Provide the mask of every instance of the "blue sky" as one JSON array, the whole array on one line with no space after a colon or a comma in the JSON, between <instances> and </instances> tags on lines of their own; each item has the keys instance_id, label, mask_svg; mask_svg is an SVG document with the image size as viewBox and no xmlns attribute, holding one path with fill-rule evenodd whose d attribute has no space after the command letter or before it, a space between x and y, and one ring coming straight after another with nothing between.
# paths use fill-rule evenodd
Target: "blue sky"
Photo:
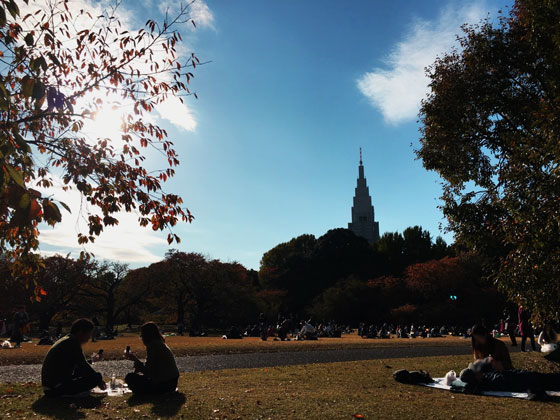
<instances>
[{"instance_id":1,"label":"blue sky","mask_svg":"<svg viewBox=\"0 0 560 420\"><path fill-rule=\"evenodd\" d=\"M332 228L347 227L357 174L359 146L363 147L365 171L381 232L402 230L408 226L421 225L437 237L443 214L436 208L441 190L437 176L424 170L412 151L419 138L416 116L420 99L427 93L423 69L437 54L450 49L462 22L476 22L490 13L493 18L507 1L464 2L452 1L280 1L274 2L209 0L193 9L199 24L195 32L185 28L186 48L210 63L197 68L192 86L200 98L187 101L188 113L176 122L162 120L180 153L181 165L167 189L180 193L196 218L192 224L179 226L174 230L183 238L179 250L201 252L213 258L238 261L257 270L262 254L277 244L307 232L319 236ZM93 251L99 258L126 260L136 266L159 259L168 248L164 242L167 232L156 233L127 224L109 238L111 244ZM122 4L131 26L157 16L170 2L150 0L135 2L128 0ZM62 228L43 229L43 252L76 252L76 243L55 241ZM129 240L120 234L128 228Z\"/></svg>"}]
</instances>

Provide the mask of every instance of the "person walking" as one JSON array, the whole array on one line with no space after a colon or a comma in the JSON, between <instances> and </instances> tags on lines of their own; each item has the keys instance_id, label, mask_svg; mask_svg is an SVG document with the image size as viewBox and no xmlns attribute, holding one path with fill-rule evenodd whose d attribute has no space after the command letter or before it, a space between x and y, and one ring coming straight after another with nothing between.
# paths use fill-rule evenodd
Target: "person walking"
<instances>
[{"instance_id":1,"label":"person walking","mask_svg":"<svg viewBox=\"0 0 560 420\"><path fill-rule=\"evenodd\" d=\"M531 345L533 351L536 351L535 339L533 330L533 326L530 320L531 316L529 312L525 310L523 306L519 306L518 315L519 329L522 337L521 342L521 351L524 352L526 351L526 342L529 337Z\"/></svg>"},{"instance_id":2,"label":"person walking","mask_svg":"<svg viewBox=\"0 0 560 420\"><path fill-rule=\"evenodd\" d=\"M27 313L24 305L21 305L15 313L13 319L12 341L16 342L15 343L15 348L20 348L23 338L24 330L29 322L29 317Z\"/></svg>"},{"instance_id":3,"label":"person walking","mask_svg":"<svg viewBox=\"0 0 560 420\"><path fill-rule=\"evenodd\" d=\"M517 343L515 331L515 325L514 318L512 315L510 310L506 309L504 311L504 315L505 319L504 326L505 331L508 335L510 339L512 348L513 347L517 347Z\"/></svg>"},{"instance_id":4,"label":"person walking","mask_svg":"<svg viewBox=\"0 0 560 420\"><path fill-rule=\"evenodd\" d=\"M262 341L267 341L268 335L268 327L265 315L264 313L260 313L259 318L259 322L260 336Z\"/></svg>"},{"instance_id":5,"label":"person walking","mask_svg":"<svg viewBox=\"0 0 560 420\"><path fill-rule=\"evenodd\" d=\"M91 340L92 342L96 342L99 337L99 331L100 323L98 318L97 315L93 315L95 316L92 319L92 320L94 327L92 334Z\"/></svg>"}]
</instances>

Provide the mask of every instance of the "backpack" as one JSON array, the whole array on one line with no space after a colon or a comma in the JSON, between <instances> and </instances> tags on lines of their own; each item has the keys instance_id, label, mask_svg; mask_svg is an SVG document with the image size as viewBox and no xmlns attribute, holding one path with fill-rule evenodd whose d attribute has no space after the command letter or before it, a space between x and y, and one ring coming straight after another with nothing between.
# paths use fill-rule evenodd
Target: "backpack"
<instances>
[{"instance_id":1,"label":"backpack","mask_svg":"<svg viewBox=\"0 0 560 420\"><path fill-rule=\"evenodd\" d=\"M409 372L408 370L403 369L393 372L393 378L398 382L407 384L432 383L433 381L428 372L422 370L418 371L413 371Z\"/></svg>"}]
</instances>

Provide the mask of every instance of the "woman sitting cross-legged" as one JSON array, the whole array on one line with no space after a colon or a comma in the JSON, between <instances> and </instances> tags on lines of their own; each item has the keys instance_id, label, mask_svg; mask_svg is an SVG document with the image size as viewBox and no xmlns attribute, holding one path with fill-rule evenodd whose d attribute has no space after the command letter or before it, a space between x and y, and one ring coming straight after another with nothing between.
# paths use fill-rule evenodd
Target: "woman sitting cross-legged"
<instances>
[{"instance_id":1,"label":"woman sitting cross-legged","mask_svg":"<svg viewBox=\"0 0 560 420\"><path fill-rule=\"evenodd\" d=\"M131 352L125 352L125 357L134 362L135 372L129 374L125 377L125 381L133 393L142 394L155 394L176 391L179 373L173 353L165 343L165 339L161 334L157 325L151 321L142 325L140 330L142 340L146 348L147 355L145 363L141 362L135 354Z\"/></svg>"}]
</instances>

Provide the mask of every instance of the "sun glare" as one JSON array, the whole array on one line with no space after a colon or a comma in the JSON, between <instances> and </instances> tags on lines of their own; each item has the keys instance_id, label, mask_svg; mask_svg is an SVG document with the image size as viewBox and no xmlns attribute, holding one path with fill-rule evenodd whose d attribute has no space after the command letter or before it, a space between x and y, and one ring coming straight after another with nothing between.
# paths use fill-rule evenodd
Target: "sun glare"
<instances>
[{"instance_id":1,"label":"sun glare","mask_svg":"<svg viewBox=\"0 0 560 420\"><path fill-rule=\"evenodd\" d=\"M121 139L123 122L124 120L124 112L118 108L113 109L111 106L106 106L96 113L95 117L91 120L90 120L85 124L84 131L91 140L104 139L106 138L115 143L120 143Z\"/></svg>"}]
</instances>

